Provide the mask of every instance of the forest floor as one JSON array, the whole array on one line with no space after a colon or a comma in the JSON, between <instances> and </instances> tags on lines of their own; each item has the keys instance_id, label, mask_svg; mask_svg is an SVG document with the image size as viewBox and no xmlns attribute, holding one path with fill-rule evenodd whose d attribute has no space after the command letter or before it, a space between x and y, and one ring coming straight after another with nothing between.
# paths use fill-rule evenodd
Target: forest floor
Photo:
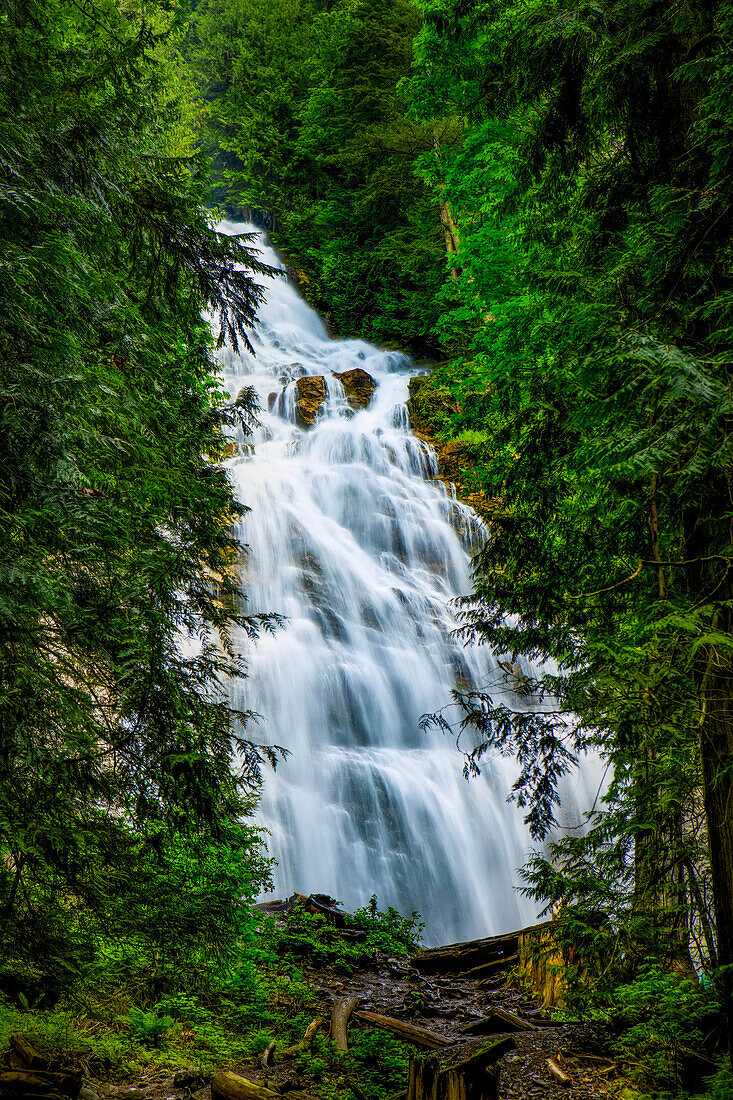
<instances>
[{"instance_id":1,"label":"forest floor","mask_svg":"<svg viewBox=\"0 0 733 1100\"><path fill-rule=\"evenodd\" d=\"M498 1008L522 1018L532 1030L496 1032L491 1039L510 1033L516 1045L501 1060L500 1095L508 1100L561 1100L599 1100L622 1095L624 1086L616 1062L604 1052L605 1031L597 1026L575 1022L559 1023L539 1014L538 1000L502 977L487 989L487 982L455 975L423 975L407 959L380 955L371 968L346 975L327 970L303 968L303 980L317 995L311 1010L327 1023L335 1001L348 995L358 996L360 1008L422 1027L457 1043L467 1039L467 1030ZM324 1083L325 1089L315 1086L294 1055L267 1069L252 1060L219 1068L230 1069L286 1098L358 1096L358 1083L331 1070ZM210 1100L210 1085L199 1087L194 1075L187 1083L185 1073L172 1074L150 1072L128 1081L111 1085L92 1080L85 1083L103 1100ZM570 1080L565 1085L551 1075L547 1061L551 1058ZM349 1024L349 1042L364 1025L354 1016ZM397 1100L402 1094L398 1090L389 1100ZM88 1094L81 1100L96 1100Z\"/></svg>"}]
</instances>

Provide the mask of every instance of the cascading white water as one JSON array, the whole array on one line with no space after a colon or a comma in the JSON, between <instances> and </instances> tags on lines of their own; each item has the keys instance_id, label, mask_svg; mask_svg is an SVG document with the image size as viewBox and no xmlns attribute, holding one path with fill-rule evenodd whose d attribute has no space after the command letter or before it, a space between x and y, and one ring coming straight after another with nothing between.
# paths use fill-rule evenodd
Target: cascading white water
<instances>
[{"instance_id":1,"label":"cascading white water","mask_svg":"<svg viewBox=\"0 0 733 1100\"><path fill-rule=\"evenodd\" d=\"M423 914L428 943L486 935L533 921L536 909L513 889L531 844L518 810L505 802L514 775L511 763L499 756L485 766L480 779L466 782L454 743L437 731L420 732L419 716L445 706L456 683L490 686L495 699L505 678L487 647L464 647L456 638L449 600L470 590L468 547L483 533L477 516L429 479L435 471L435 455L408 430L405 404L411 365L405 356L355 340L331 340L321 320L284 277L265 280L266 296L252 340L257 357L225 350L220 358L224 380L233 397L243 385L253 385L262 399L261 427L228 465L238 496L251 510L241 523L241 540L249 547L245 583L250 611L277 612L287 617L286 625L251 646L243 637L250 677L232 688L233 704L261 714L260 737L288 748L292 755L265 783L259 816L271 831L269 850L277 859L276 896L296 891L329 893L352 909L376 893L380 905ZM292 379L304 375L324 376L329 389L324 411L309 432L296 427ZM355 367L364 369L379 383L369 408L353 415L333 374ZM259 247L266 263L281 267L276 254L263 240ZM225 222L226 233L252 231L252 227ZM283 394L267 412L272 393Z\"/></svg>"}]
</instances>

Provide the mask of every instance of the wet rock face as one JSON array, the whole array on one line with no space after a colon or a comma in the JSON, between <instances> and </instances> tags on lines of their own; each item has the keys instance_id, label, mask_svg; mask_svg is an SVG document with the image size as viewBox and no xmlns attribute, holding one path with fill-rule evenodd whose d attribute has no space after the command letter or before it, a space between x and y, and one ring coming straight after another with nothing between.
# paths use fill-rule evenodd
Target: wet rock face
<instances>
[{"instance_id":1,"label":"wet rock face","mask_svg":"<svg viewBox=\"0 0 733 1100\"><path fill-rule=\"evenodd\" d=\"M327 396L325 379L321 376L308 376L297 379L296 384L297 397L295 404L296 421L301 428L307 429L312 427Z\"/></svg>"},{"instance_id":2,"label":"wet rock face","mask_svg":"<svg viewBox=\"0 0 733 1100\"><path fill-rule=\"evenodd\" d=\"M364 409L368 407L376 387L376 382L363 368L354 368L341 373L334 372L334 376L342 383L348 403L355 410Z\"/></svg>"}]
</instances>

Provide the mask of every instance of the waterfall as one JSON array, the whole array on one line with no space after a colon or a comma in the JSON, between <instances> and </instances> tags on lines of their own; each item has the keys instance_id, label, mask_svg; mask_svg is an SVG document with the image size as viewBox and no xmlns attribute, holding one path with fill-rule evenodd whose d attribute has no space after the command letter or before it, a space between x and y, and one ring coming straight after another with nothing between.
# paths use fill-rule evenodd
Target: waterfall
<instances>
[{"instance_id":1,"label":"waterfall","mask_svg":"<svg viewBox=\"0 0 733 1100\"><path fill-rule=\"evenodd\" d=\"M499 756L485 763L480 778L466 782L454 743L436 730L420 731L419 717L446 705L457 682L490 689L495 698L510 694L504 675L487 647L465 647L455 637L451 598L470 591L469 551L485 533L477 516L433 481L435 455L409 431L406 409L408 379L415 370L406 356L357 340L330 339L323 322L284 276L262 280L267 292L252 339L256 356L224 349L220 362L225 386L234 397L244 385L255 386L262 404L261 425L227 464L238 497L249 509L237 534L248 548L244 583L251 612L278 612L287 618L284 626L253 644L241 637L250 676L232 686L232 704L262 715L257 737L290 749L290 758L265 779L259 816L270 831L269 850L276 858L275 897L298 891L328 893L352 909L376 893L381 908L391 904L406 915L416 908L426 922L427 943L491 934L533 921L536 908L513 888L531 845L519 811L505 801L515 774L513 763ZM307 432L296 425L296 379L316 375L326 380L326 398L317 422ZM353 412L334 374L357 367L369 372L378 385L368 408ZM267 264L283 266L263 239L258 246ZM252 227L224 222L226 233L252 231ZM563 801L577 822L571 790Z\"/></svg>"}]
</instances>

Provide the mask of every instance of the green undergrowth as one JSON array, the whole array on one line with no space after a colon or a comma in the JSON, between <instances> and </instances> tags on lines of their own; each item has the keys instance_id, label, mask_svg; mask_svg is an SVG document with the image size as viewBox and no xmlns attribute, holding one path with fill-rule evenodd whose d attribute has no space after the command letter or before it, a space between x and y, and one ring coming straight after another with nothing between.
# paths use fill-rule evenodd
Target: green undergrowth
<instances>
[{"instance_id":1,"label":"green undergrowth","mask_svg":"<svg viewBox=\"0 0 733 1100\"><path fill-rule=\"evenodd\" d=\"M324 917L298 908L280 920L253 911L238 948L219 961L210 958L208 971L181 957L174 968L159 966L146 953L135 954L134 944L106 945L86 980L82 977L51 1006L32 1005L23 993L0 1000L0 1049L7 1049L12 1033L23 1033L42 1054L68 1066L77 1066L93 1079L125 1080L145 1071L173 1072L185 1066L196 1066L205 1076L220 1068L248 1065L274 1040L277 1054L298 1043L314 1016L326 1017L330 1007L321 1005L303 974L313 969L345 974L375 963L378 955L405 956L417 946L421 927L416 914L404 919L394 909L380 912L374 897L368 906L347 917L345 929L337 929ZM385 1034L353 1028L351 1053L345 1058L337 1054L329 1040L318 1035L309 1051L298 1054L292 1064L311 1092L324 1097L350 1096L349 1082L355 1086L354 1099L380 1100L404 1082L407 1062L405 1047Z\"/></svg>"},{"instance_id":2,"label":"green undergrowth","mask_svg":"<svg viewBox=\"0 0 733 1100\"><path fill-rule=\"evenodd\" d=\"M382 1031L352 1027L349 1034L350 1049L347 1055L338 1054L330 1041L318 1035L310 1051L299 1055L296 1062L305 1090L326 1100L381 1100L406 1086L409 1060L408 1046Z\"/></svg>"},{"instance_id":3,"label":"green undergrowth","mask_svg":"<svg viewBox=\"0 0 733 1100\"><path fill-rule=\"evenodd\" d=\"M381 953L405 957L418 947L423 926L416 912L408 918L402 917L392 906L382 913L377 907L377 899L373 896L368 905L347 916L345 929L336 928L324 915L297 908L282 922L271 922L267 935L279 958L322 968L333 968L345 972L368 965Z\"/></svg>"}]
</instances>

